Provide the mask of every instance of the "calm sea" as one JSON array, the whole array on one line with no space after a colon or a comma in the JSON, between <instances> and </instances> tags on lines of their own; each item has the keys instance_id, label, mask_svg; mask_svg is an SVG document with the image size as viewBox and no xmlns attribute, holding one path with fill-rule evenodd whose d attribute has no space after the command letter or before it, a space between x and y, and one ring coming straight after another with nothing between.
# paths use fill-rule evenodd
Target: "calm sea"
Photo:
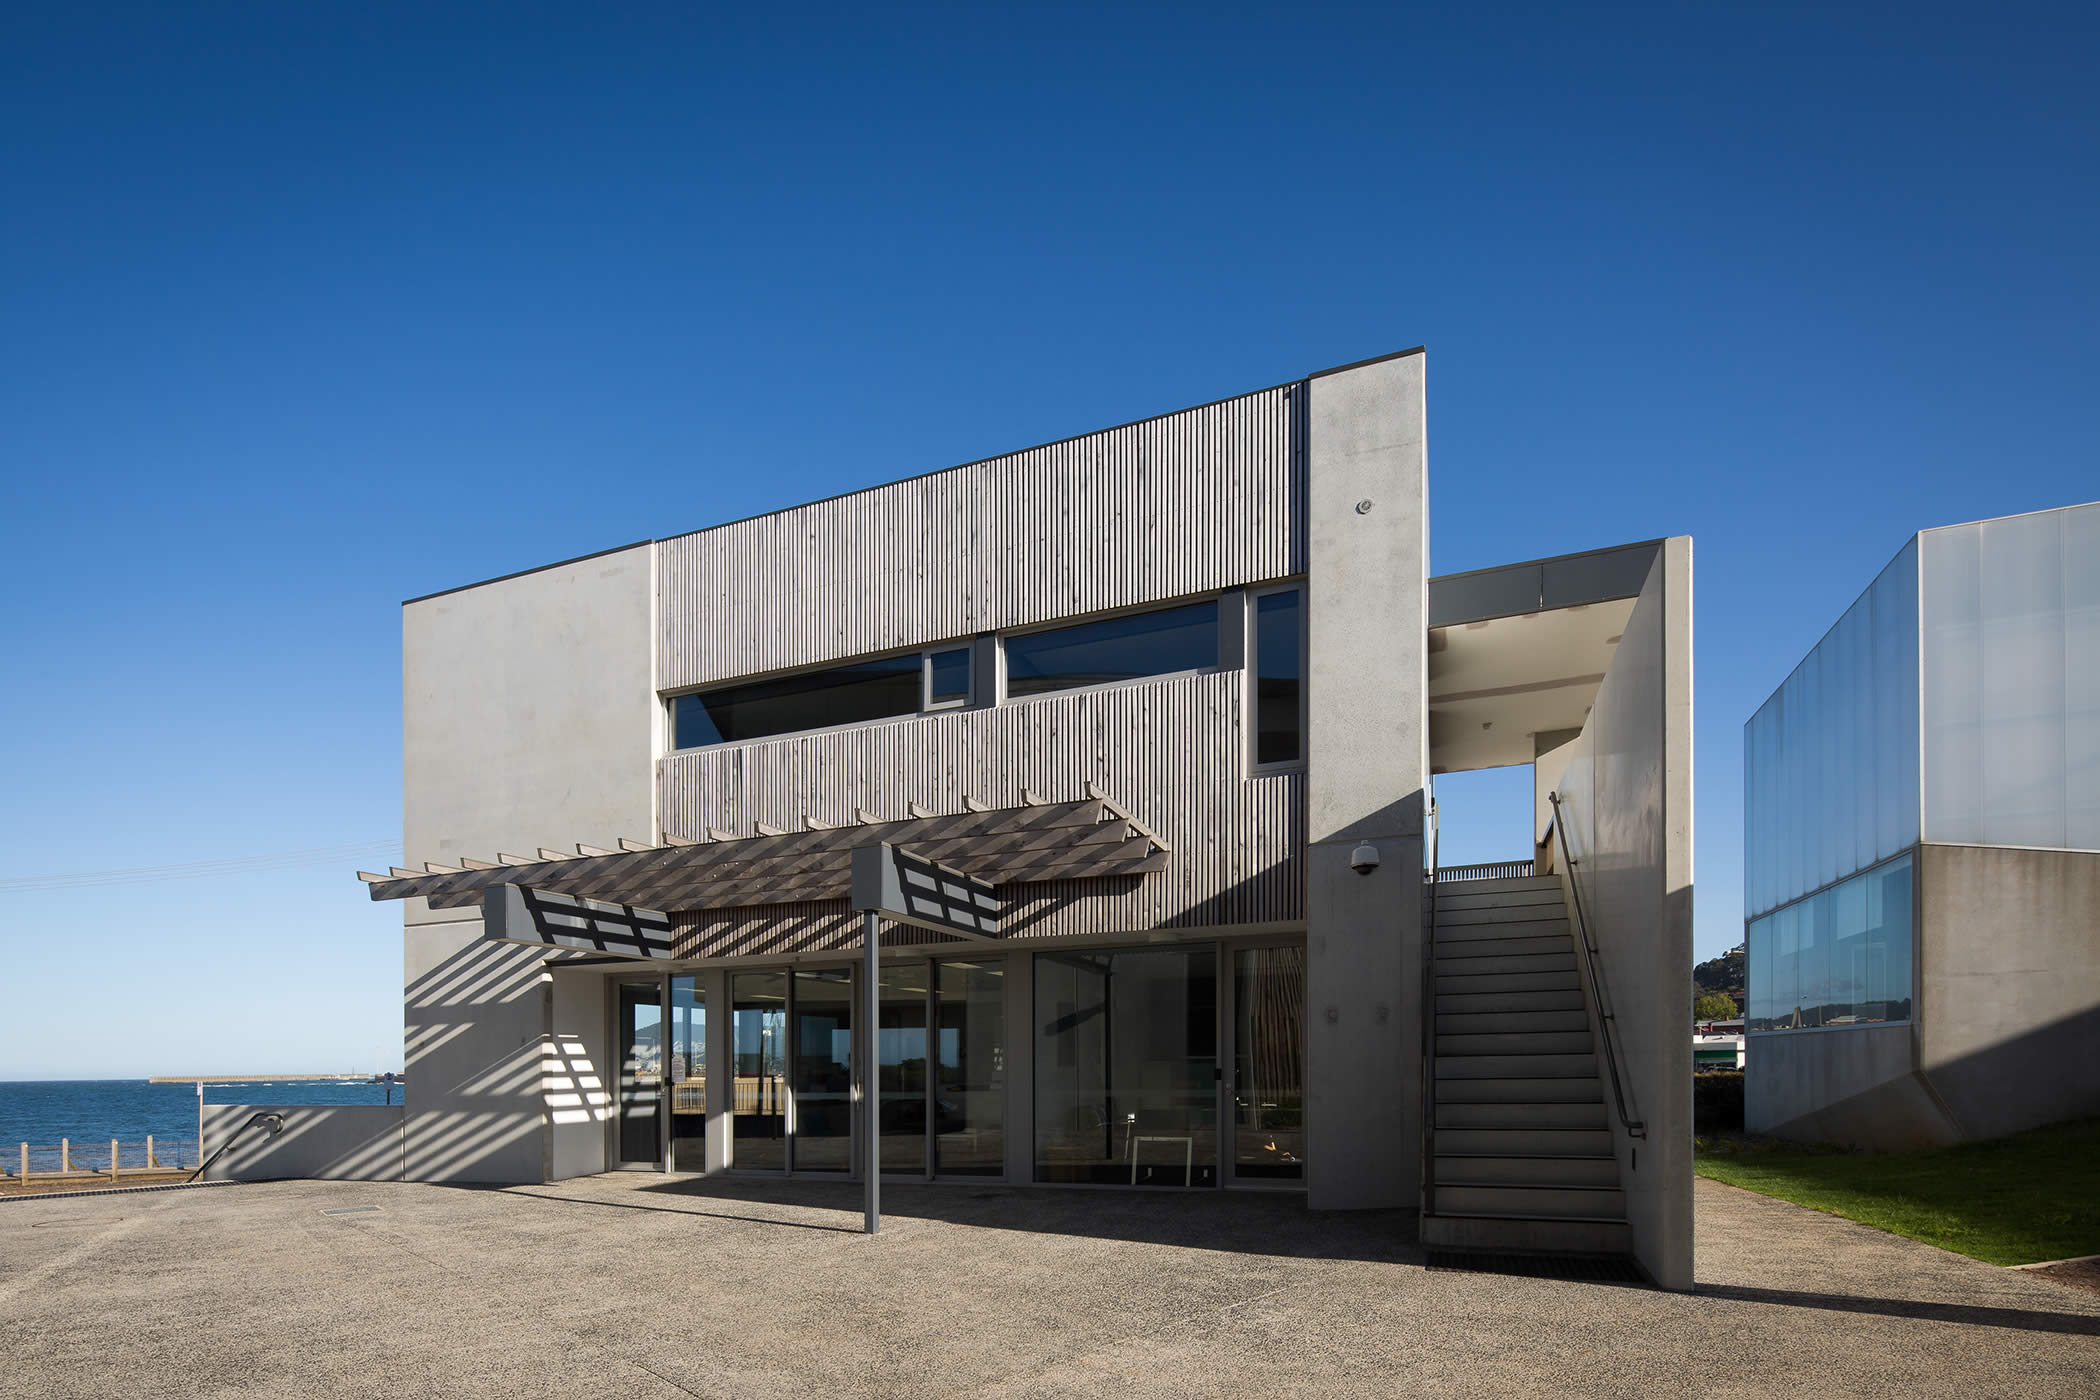
<instances>
[{"instance_id":1,"label":"calm sea","mask_svg":"<svg viewBox=\"0 0 2100 1400\"><path fill-rule=\"evenodd\" d=\"M32 1171L56 1166L62 1137L95 1168L105 1167L110 1139L120 1139L123 1165L142 1164L144 1139L154 1136L156 1160L194 1166L198 1100L194 1083L150 1084L142 1080L0 1082L0 1156L11 1171L19 1160L20 1143L30 1144ZM204 1101L209 1104L309 1105L386 1103L386 1086L355 1082L290 1080L274 1082L205 1083ZM404 1085L393 1087L393 1102L401 1103Z\"/></svg>"}]
</instances>

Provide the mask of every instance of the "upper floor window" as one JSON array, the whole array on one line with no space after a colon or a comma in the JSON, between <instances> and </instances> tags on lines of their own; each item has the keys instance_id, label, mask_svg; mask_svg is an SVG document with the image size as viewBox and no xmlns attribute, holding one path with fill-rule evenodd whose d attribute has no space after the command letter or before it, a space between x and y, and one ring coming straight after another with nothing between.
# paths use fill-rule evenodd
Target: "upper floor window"
<instances>
[{"instance_id":1,"label":"upper floor window","mask_svg":"<svg viewBox=\"0 0 2100 1400\"><path fill-rule=\"evenodd\" d=\"M1219 665L1219 603L1210 599L1197 603L1005 638L1006 693L1017 697L1180 672L1211 669Z\"/></svg>"},{"instance_id":2,"label":"upper floor window","mask_svg":"<svg viewBox=\"0 0 2100 1400\"><path fill-rule=\"evenodd\" d=\"M765 737L917 713L923 708L925 658L918 653L850 663L818 671L728 686L671 699L673 747L682 749Z\"/></svg>"},{"instance_id":3,"label":"upper floor window","mask_svg":"<svg viewBox=\"0 0 2100 1400\"><path fill-rule=\"evenodd\" d=\"M1303 758L1303 645L1304 625L1301 589L1289 588L1255 595L1254 657L1255 763L1260 764L1291 762Z\"/></svg>"},{"instance_id":4,"label":"upper floor window","mask_svg":"<svg viewBox=\"0 0 2100 1400\"><path fill-rule=\"evenodd\" d=\"M971 651L966 646L933 651L927 654L927 709L951 708L967 704L971 698Z\"/></svg>"}]
</instances>

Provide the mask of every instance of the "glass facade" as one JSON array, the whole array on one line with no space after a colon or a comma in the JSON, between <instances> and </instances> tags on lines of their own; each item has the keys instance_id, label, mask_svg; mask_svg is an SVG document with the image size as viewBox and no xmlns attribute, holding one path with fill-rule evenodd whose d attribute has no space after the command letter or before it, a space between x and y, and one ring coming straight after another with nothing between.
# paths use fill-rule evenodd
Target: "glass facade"
<instances>
[{"instance_id":1,"label":"glass facade","mask_svg":"<svg viewBox=\"0 0 2100 1400\"><path fill-rule=\"evenodd\" d=\"M1234 1174L1240 1179L1297 1180L1304 1176L1303 1068L1306 949L1301 945L1241 949L1235 953L1234 1034Z\"/></svg>"},{"instance_id":2,"label":"glass facade","mask_svg":"<svg viewBox=\"0 0 2100 1400\"><path fill-rule=\"evenodd\" d=\"M1901 551L1745 726L1745 914L1753 918L1915 846L1920 832L1919 761L1918 543L1915 539Z\"/></svg>"},{"instance_id":3,"label":"glass facade","mask_svg":"<svg viewBox=\"0 0 2100 1400\"><path fill-rule=\"evenodd\" d=\"M794 976L792 1080L795 1086L791 1168L796 1171L846 1171L851 1168L853 1113L852 1053L853 975L847 968L796 971Z\"/></svg>"},{"instance_id":4,"label":"glass facade","mask_svg":"<svg viewBox=\"0 0 2100 1400\"><path fill-rule=\"evenodd\" d=\"M1924 839L1936 842L2100 850L2100 505L2089 505L1932 530L1921 533Z\"/></svg>"},{"instance_id":5,"label":"glass facade","mask_svg":"<svg viewBox=\"0 0 2100 1400\"><path fill-rule=\"evenodd\" d=\"M733 1059L732 1123L733 1165L739 1169L786 1170L787 1113L786 1076L788 977L783 971L735 973L731 980L731 1043Z\"/></svg>"},{"instance_id":6,"label":"glass facade","mask_svg":"<svg viewBox=\"0 0 2100 1400\"><path fill-rule=\"evenodd\" d=\"M1217 667L1219 660L1219 604L1214 600L1009 637L1004 640L1008 695L1025 696L1099 684Z\"/></svg>"},{"instance_id":7,"label":"glass facade","mask_svg":"<svg viewBox=\"0 0 2100 1400\"><path fill-rule=\"evenodd\" d=\"M1209 946L1037 954L1034 964L1036 1180L1043 1182L1215 1186L1218 1158L1217 953Z\"/></svg>"},{"instance_id":8,"label":"glass facade","mask_svg":"<svg viewBox=\"0 0 2100 1400\"><path fill-rule=\"evenodd\" d=\"M1746 938L1748 1031L1831 1028L1908 1020L1912 1015L1913 918L1913 857L1907 854L1750 922Z\"/></svg>"}]
</instances>

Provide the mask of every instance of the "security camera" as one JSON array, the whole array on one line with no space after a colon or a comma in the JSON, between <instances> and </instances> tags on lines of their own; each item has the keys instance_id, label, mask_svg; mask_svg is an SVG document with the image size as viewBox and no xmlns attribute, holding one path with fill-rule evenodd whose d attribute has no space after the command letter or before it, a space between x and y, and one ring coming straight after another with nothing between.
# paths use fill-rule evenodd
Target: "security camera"
<instances>
[{"instance_id":1,"label":"security camera","mask_svg":"<svg viewBox=\"0 0 2100 1400\"><path fill-rule=\"evenodd\" d=\"M1375 846L1367 842L1359 844L1352 852L1350 859L1351 868L1360 875L1367 875L1377 868L1381 861L1380 853Z\"/></svg>"}]
</instances>

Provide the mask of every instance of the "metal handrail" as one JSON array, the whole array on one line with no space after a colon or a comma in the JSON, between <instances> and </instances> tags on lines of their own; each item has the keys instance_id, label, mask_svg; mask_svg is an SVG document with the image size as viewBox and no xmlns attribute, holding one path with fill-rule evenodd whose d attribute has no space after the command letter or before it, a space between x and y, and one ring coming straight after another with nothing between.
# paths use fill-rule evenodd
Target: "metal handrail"
<instances>
[{"instance_id":1,"label":"metal handrail","mask_svg":"<svg viewBox=\"0 0 2100 1400\"><path fill-rule=\"evenodd\" d=\"M1435 1089L1435 957L1438 857L1438 809L1433 797L1429 805L1429 833L1427 858L1425 862L1426 902L1422 967L1422 1080L1423 1124L1420 1172L1421 1198L1419 1215L1424 1218L1434 1215Z\"/></svg>"},{"instance_id":2,"label":"metal handrail","mask_svg":"<svg viewBox=\"0 0 2100 1400\"><path fill-rule=\"evenodd\" d=\"M1645 1121L1632 1118L1627 1109L1627 1094L1622 1081L1615 1042L1616 1020L1598 959L1600 954L1594 945L1582 906L1578 863L1570 845L1558 791L1551 791L1547 796L1554 810L1553 837L1566 864L1579 945L1582 949L1600 1020L1606 1061L1618 1115L1630 1138L1645 1138Z\"/></svg>"},{"instance_id":3,"label":"metal handrail","mask_svg":"<svg viewBox=\"0 0 2100 1400\"><path fill-rule=\"evenodd\" d=\"M242 1134L259 1125L268 1126L272 1136L284 1130L284 1121L282 1112L260 1111L255 1113L228 1137L227 1141L209 1158L204 1160L186 1180L193 1183L223 1155L233 1147Z\"/></svg>"}]
</instances>

